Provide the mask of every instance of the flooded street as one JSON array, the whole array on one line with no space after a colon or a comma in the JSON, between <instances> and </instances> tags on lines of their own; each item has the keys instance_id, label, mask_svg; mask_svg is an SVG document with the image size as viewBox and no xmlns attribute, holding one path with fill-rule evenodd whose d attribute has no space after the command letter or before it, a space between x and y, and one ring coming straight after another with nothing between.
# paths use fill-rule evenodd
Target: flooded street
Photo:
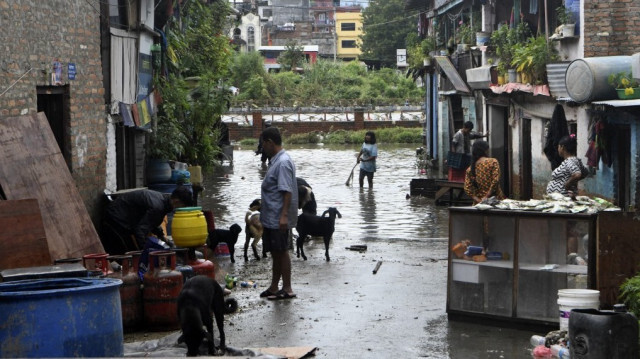
<instances>
[{"instance_id":1,"label":"flooded street","mask_svg":"<svg viewBox=\"0 0 640 359\"><path fill-rule=\"evenodd\" d=\"M320 213L329 207L336 207L343 216L335 222L336 229L329 249L331 261L325 262L322 238L315 238L305 244L306 261L292 256L292 283L298 299L272 302L258 297L270 281L270 259L245 262L242 257L244 238L244 216L252 199L260 197L260 186L265 170L251 148L235 147L233 166L222 166L206 176L200 206L213 211L217 228L227 228L234 223L241 224L243 231L236 246L235 265L226 258L217 258L219 277L228 273L243 281L256 281L258 288L234 288L232 294L239 302L239 311L226 317L227 345L238 348L305 346L319 347L316 356L322 358L530 358L529 336L539 333L449 321L445 312L446 300L448 212L446 207L435 206L434 200L420 197L407 198L411 179L419 177L415 162L415 146L379 145L378 169L375 175L373 189L358 189L358 168L354 174L354 186L348 188L345 183L354 165L359 146L290 146L284 145L297 165L297 176L305 179L313 188ZM353 244L367 244L368 250L363 253L344 249ZM377 274L371 273L379 260L383 263Z\"/></svg>"}]
</instances>

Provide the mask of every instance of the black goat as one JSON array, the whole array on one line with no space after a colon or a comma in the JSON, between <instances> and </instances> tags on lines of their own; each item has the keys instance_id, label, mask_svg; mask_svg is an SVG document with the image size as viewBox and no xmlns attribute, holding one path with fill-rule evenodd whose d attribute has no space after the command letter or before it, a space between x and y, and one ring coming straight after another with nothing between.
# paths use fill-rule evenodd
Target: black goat
<instances>
[{"instance_id":1,"label":"black goat","mask_svg":"<svg viewBox=\"0 0 640 359\"><path fill-rule=\"evenodd\" d=\"M327 261L330 261L328 250L330 240L335 229L335 224L336 214L340 219L342 217L338 210L334 207L330 207L329 209L323 212L322 216L317 216L305 213L299 214L296 229L299 235L296 242L296 252L298 259L301 255L304 260L308 260L303 251L303 243L307 235L316 236L323 236L325 247L325 256ZM324 216L328 213L328 217Z\"/></svg>"},{"instance_id":2,"label":"black goat","mask_svg":"<svg viewBox=\"0 0 640 359\"><path fill-rule=\"evenodd\" d=\"M211 250L215 250L215 249L219 243L226 243L228 247L230 254L230 259L232 263L235 263L234 255L235 253L235 245L238 239L239 233L243 230L239 225L234 223L234 224L230 226L229 230L223 229L216 229L209 231L206 243Z\"/></svg>"}]
</instances>

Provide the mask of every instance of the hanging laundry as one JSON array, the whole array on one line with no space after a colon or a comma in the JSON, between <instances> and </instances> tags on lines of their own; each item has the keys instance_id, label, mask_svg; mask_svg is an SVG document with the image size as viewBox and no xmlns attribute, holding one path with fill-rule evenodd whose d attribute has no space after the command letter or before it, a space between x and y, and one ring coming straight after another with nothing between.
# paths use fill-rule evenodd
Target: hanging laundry
<instances>
[{"instance_id":1,"label":"hanging laundry","mask_svg":"<svg viewBox=\"0 0 640 359\"><path fill-rule=\"evenodd\" d=\"M119 102L119 105L120 113L122 117L124 125L128 127L132 127L135 126L134 121L133 123L131 111L128 105L122 102Z\"/></svg>"},{"instance_id":2,"label":"hanging laundry","mask_svg":"<svg viewBox=\"0 0 640 359\"><path fill-rule=\"evenodd\" d=\"M549 124L549 130L546 137L545 145L543 151L551 163L552 169L553 170L559 166L564 159L559 155L557 150L560 139L565 136L569 135L569 133L564 109L561 104L556 105Z\"/></svg>"},{"instance_id":3,"label":"hanging laundry","mask_svg":"<svg viewBox=\"0 0 640 359\"><path fill-rule=\"evenodd\" d=\"M598 151L604 164L611 168L613 162L612 157L610 136L611 138L610 130L609 126L607 122L603 120L599 120L596 124L596 148Z\"/></svg>"},{"instance_id":4,"label":"hanging laundry","mask_svg":"<svg viewBox=\"0 0 640 359\"><path fill-rule=\"evenodd\" d=\"M600 157L599 151L596 147L596 132L595 125L598 120L597 118L591 118L590 123L589 121L588 149L585 155L587 158L587 164L589 167L598 168Z\"/></svg>"},{"instance_id":5,"label":"hanging laundry","mask_svg":"<svg viewBox=\"0 0 640 359\"><path fill-rule=\"evenodd\" d=\"M530 0L530 4L529 13L532 14L537 14L538 10L538 0Z\"/></svg>"}]
</instances>

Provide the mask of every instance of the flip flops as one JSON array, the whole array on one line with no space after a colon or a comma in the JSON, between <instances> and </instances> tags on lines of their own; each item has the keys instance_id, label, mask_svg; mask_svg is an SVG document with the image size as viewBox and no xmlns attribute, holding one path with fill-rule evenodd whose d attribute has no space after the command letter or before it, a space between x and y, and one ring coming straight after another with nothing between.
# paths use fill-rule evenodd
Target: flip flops
<instances>
[{"instance_id":1,"label":"flip flops","mask_svg":"<svg viewBox=\"0 0 640 359\"><path fill-rule=\"evenodd\" d=\"M279 293L277 292L275 293L271 292L267 289L268 290L264 290L260 295L261 299L262 298L268 297L275 296Z\"/></svg>"},{"instance_id":2,"label":"flip flops","mask_svg":"<svg viewBox=\"0 0 640 359\"><path fill-rule=\"evenodd\" d=\"M283 290L279 290L275 295L268 296L267 299L270 300L275 300L292 299L297 297L297 295L295 294L290 294Z\"/></svg>"}]
</instances>

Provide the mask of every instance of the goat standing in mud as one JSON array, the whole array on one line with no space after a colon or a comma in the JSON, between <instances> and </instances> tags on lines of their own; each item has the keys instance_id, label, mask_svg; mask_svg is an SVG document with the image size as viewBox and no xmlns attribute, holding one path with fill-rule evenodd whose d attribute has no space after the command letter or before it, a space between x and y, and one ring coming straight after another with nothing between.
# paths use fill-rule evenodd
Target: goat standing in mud
<instances>
[{"instance_id":1,"label":"goat standing in mud","mask_svg":"<svg viewBox=\"0 0 640 359\"><path fill-rule=\"evenodd\" d=\"M329 252L328 254L329 243L335 230L335 221L337 215L340 219L342 217L338 210L334 207L331 207L323 212L322 216L317 216L305 213L299 214L296 229L299 235L296 241L296 254L299 259L300 255L305 261L307 259L302 246L307 235L316 236L322 236L324 240L326 261L330 261Z\"/></svg>"}]
</instances>

